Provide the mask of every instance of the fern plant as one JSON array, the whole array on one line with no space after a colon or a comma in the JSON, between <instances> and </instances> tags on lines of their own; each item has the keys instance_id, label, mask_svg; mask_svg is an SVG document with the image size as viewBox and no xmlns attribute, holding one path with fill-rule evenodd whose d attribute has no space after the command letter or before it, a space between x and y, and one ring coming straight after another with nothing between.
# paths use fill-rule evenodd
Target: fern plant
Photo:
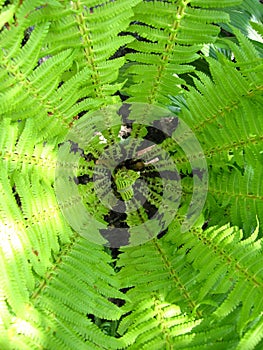
<instances>
[{"instance_id":1,"label":"fern plant","mask_svg":"<svg viewBox=\"0 0 263 350\"><path fill-rule=\"evenodd\" d=\"M152 0L72 0L30 0L0 0L0 124L0 231L1 237L0 248L0 349L45 349L263 349L262 295L263 291L262 259L263 189L261 180L263 171L262 66L262 6L257 0ZM120 140L120 129L107 114L102 122L95 118L97 112L116 105L124 109L122 124L131 131L126 133L142 139L154 131L139 120L137 124L125 117L125 108L135 102L162 108L177 123L179 118L186 124L195 136L205 157L209 176L206 201L194 224L182 233L182 225L191 205L193 182L203 178L202 169L192 169L185 153L172 139L178 124L153 139L176 163L181 182L182 191L176 214L162 230L142 244L126 247L124 242L114 249L93 242L80 232L82 216L77 198L68 196L68 187L62 192L66 210L71 210L74 225L69 225L56 198L55 186L59 155L69 133L80 129L83 123L89 124L88 134L91 138L86 149L75 143L68 144L70 157L78 153L79 168L75 178L69 179L86 201L86 209L102 223L129 226L148 218L152 210L147 209L114 217L112 212L104 207L94 193L93 173L103 152ZM136 192L138 178L145 179L151 199L149 207L161 208L163 188L155 168L158 159L154 148L152 161L145 165L140 159L128 167L124 164L113 176L113 189L124 203L131 201ZM171 169L164 160L161 168L168 173ZM104 133L94 135L99 125L103 125ZM88 230L91 235L98 229L90 224ZM191 153L192 159L199 159L199 151ZM145 145L136 154L138 159L145 149ZM157 121L165 124L169 118ZM161 214L169 213L167 206Z\"/></svg>"}]
</instances>

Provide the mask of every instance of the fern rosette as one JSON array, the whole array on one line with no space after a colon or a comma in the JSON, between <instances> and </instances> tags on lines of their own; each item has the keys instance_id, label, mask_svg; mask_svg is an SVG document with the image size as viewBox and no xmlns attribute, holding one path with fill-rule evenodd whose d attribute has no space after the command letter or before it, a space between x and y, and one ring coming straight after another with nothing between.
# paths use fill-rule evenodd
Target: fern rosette
<instances>
[{"instance_id":1,"label":"fern rosette","mask_svg":"<svg viewBox=\"0 0 263 350\"><path fill-rule=\"evenodd\" d=\"M59 204L67 220L73 228L83 236L91 240L95 243L108 245L114 248L126 245L139 245L155 237L166 229L175 217L182 199L182 190L181 175L186 168L190 168L193 193L182 227L182 233L195 222L199 215L205 202L207 186L207 166L201 147L191 131L179 118L168 110L156 106L140 103L131 103L120 105L110 105L90 114L79 121L69 133L59 150L55 187ZM176 164L177 154L184 154L188 161L183 164Z\"/></svg>"},{"instance_id":2,"label":"fern rosette","mask_svg":"<svg viewBox=\"0 0 263 350\"><path fill-rule=\"evenodd\" d=\"M263 19L262 0L0 0L0 283L0 350L124 350L128 349L211 350L263 350L263 261L262 257L263 185L262 51Z\"/></svg>"}]
</instances>

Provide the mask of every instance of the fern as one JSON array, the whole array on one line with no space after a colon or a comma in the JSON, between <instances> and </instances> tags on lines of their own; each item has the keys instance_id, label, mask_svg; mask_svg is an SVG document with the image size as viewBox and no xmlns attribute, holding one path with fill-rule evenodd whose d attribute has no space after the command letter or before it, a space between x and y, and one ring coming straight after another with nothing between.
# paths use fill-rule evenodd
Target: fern
<instances>
[{"instance_id":1,"label":"fern","mask_svg":"<svg viewBox=\"0 0 263 350\"><path fill-rule=\"evenodd\" d=\"M0 349L45 349L261 349L263 344L262 315L262 220L263 214L262 161L262 7L257 0L177 0L163 1L124 0L22 1L0 1L0 236ZM105 187L99 171L127 149L130 137L136 139L128 153L131 162L122 162L113 169L111 184ZM115 249L103 246L113 242L107 239L122 227L124 236ZM104 203L110 203L113 209L118 200L125 210L118 215ZM172 180L180 181L164 201L166 187L173 185ZM185 219L196 221L187 230L183 230ZM137 209L141 196L147 198L147 204ZM148 220L154 210L159 213L148 226ZM166 112L161 120L154 107ZM113 201L108 193L109 187L117 196ZM67 221L67 212L73 213L71 223ZM207 198L202 208L201 200L207 191ZM192 195L195 185L198 193L196 197ZM192 144L192 134L199 143ZM201 207L200 213L195 207L198 202ZM142 236L148 239L139 245ZM210 176L206 180L206 166Z\"/></svg>"}]
</instances>

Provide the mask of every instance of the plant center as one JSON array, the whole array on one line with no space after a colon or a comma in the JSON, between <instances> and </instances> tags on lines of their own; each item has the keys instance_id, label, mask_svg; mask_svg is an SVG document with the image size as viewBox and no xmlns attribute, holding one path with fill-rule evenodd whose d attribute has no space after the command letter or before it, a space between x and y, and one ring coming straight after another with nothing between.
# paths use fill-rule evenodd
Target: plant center
<instances>
[{"instance_id":1,"label":"plant center","mask_svg":"<svg viewBox=\"0 0 263 350\"><path fill-rule=\"evenodd\" d=\"M114 176L114 181L116 185L117 191L120 195L123 201L127 201L131 199L132 199L133 195L134 195L133 186L138 178L140 177L140 173L136 171L129 169L124 168L122 169L118 169L115 175Z\"/></svg>"}]
</instances>

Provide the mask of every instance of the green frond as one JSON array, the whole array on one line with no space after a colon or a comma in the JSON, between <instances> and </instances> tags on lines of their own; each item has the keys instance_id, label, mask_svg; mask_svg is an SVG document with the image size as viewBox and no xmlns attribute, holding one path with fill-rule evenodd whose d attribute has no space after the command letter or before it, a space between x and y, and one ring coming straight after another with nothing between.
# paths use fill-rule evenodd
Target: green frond
<instances>
[{"instance_id":1,"label":"green frond","mask_svg":"<svg viewBox=\"0 0 263 350\"><path fill-rule=\"evenodd\" d=\"M121 88L123 83L108 85L117 81L119 68L125 63L123 58L109 59L117 50L132 39L124 36L117 36L119 28L124 29L123 23L129 23L129 18L132 14L131 2L126 1L120 6L114 2L104 6L94 9L93 16L90 24L92 32L82 14L83 8L78 8L79 2L73 4L74 10L69 4L65 9L67 17L61 7L56 7L54 3L41 7L37 10L30 11L29 22L39 18L39 23L34 25L28 41L20 48L24 33L16 27L12 27L9 31L4 31L2 37L4 45L9 48L1 52L2 60L2 78L5 82L0 93L1 114L16 120L28 118L34 119L36 126L44 139L50 136L56 136L58 125L62 124L66 132L70 127L70 123L76 115L72 115L71 109L78 114L94 106L106 103L108 97ZM62 25L67 19L71 21L78 38L74 37L75 42L83 43L80 53L79 48L75 51L70 50L70 45L67 41L67 50L62 51L57 42L54 42L55 52L43 50L43 45L49 45L46 40L51 40L54 28L61 19L62 22L57 29L59 33L63 33L63 44L65 40L65 32ZM113 30L113 36L117 38L110 41L105 36L105 32L96 34L96 29L101 17L112 21L111 11L115 11L117 7L121 18L116 30ZM73 68L77 70L75 75L70 74L72 81L66 79L65 86L60 87L68 70ZM53 5L60 13L60 17L48 18L48 14L53 14ZM22 13L27 13L28 2L26 1L23 6ZM81 99L86 101L79 105L77 110L75 104ZM95 36L93 41L88 38L91 33ZM46 16L46 21L41 17L42 11ZM127 10L123 12L118 9L123 7ZM90 52L91 48L94 54L92 59ZM72 96L70 94L74 83L74 88ZM111 102L118 99L110 97ZM16 103L9 103L14 98ZM21 36L19 41L16 32ZM81 52L84 57L80 60ZM39 3L35 3L36 9ZM99 98L95 102L94 97Z\"/></svg>"},{"instance_id":2,"label":"green frond","mask_svg":"<svg viewBox=\"0 0 263 350\"><path fill-rule=\"evenodd\" d=\"M134 296L139 298L144 295L153 292L159 293L164 291L168 294L167 301L180 305L183 312L187 310L192 310L198 305L197 292L197 287L195 284L193 271L189 270L184 273L185 266L185 260L184 256L177 252L176 246L170 246L163 241L154 240L140 247L130 248L121 255L118 264L119 267L124 266L118 274L122 284L122 288L137 287L129 290L127 294L131 299L130 292ZM169 290L171 294L169 297Z\"/></svg>"},{"instance_id":3,"label":"green frond","mask_svg":"<svg viewBox=\"0 0 263 350\"><path fill-rule=\"evenodd\" d=\"M205 8L218 8L222 7L222 8L235 6L240 4L243 1L241 0L221 0L223 1L215 0L192 0L191 3L193 6L197 6Z\"/></svg>"},{"instance_id":4,"label":"green frond","mask_svg":"<svg viewBox=\"0 0 263 350\"><path fill-rule=\"evenodd\" d=\"M247 349L248 350L259 349L262 345L263 330L262 327L262 316L258 317L253 325L243 336L236 349L239 350ZM259 345L259 347L256 346Z\"/></svg>"},{"instance_id":5,"label":"green frond","mask_svg":"<svg viewBox=\"0 0 263 350\"><path fill-rule=\"evenodd\" d=\"M0 27L1 29L4 25L4 24L9 22L12 21L15 12L16 6L14 4L10 4L1 12L0 19ZM5 1L6 0L2 0L0 3L0 9L2 9L2 6Z\"/></svg>"},{"instance_id":6,"label":"green frond","mask_svg":"<svg viewBox=\"0 0 263 350\"><path fill-rule=\"evenodd\" d=\"M262 38L263 36L263 24L255 22L251 22L251 25L253 28L254 29L261 35Z\"/></svg>"},{"instance_id":7,"label":"green frond","mask_svg":"<svg viewBox=\"0 0 263 350\"><path fill-rule=\"evenodd\" d=\"M24 74L28 74L32 69L32 67L35 67L40 54L40 51L42 47L43 41L48 31L49 23L43 23L36 27L31 34L29 39L25 45L22 48L15 59L16 67L18 69Z\"/></svg>"},{"instance_id":8,"label":"green frond","mask_svg":"<svg viewBox=\"0 0 263 350\"><path fill-rule=\"evenodd\" d=\"M115 85L115 90L111 89L107 89L107 85L117 80L119 69L124 63L124 59L118 59L118 50L134 39L129 36L123 36L122 33L128 26L133 14L132 9L140 0L124 0L122 1L106 2L102 4L97 1L92 2L88 1L75 1L69 4L63 4L64 9L54 17L49 17L48 8L43 10L44 13L51 22L49 34L46 38L44 55L53 55L67 48L77 49L77 54L75 57L75 68L77 71L81 70L85 67L89 69L89 73L86 78L93 90L88 92L86 97L92 97L104 100L103 104L112 103L118 99L109 97L119 89L119 85ZM105 28L110 28L110 31L105 31Z\"/></svg>"},{"instance_id":9,"label":"green frond","mask_svg":"<svg viewBox=\"0 0 263 350\"><path fill-rule=\"evenodd\" d=\"M0 219L1 248L0 252L1 256L1 264L2 268L1 275L1 299L6 308L8 307L12 308L13 312L20 314L23 309L25 303L29 302L29 294L28 289L32 288L33 280L32 272L28 263L29 249L29 239L25 236L26 227L20 211L17 205L7 173L5 169L1 167L1 184L0 188L1 194ZM3 187L3 182L6 185ZM12 278L7 277L12 275Z\"/></svg>"},{"instance_id":10,"label":"green frond","mask_svg":"<svg viewBox=\"0 0 263 350\"><path fill-rule=\"evenodd\" d=\"M184 343L191 342L191 338L195 336L188 335L195 326L199 324L202 320L196 320L183 314L178 306L169 303L161 295L153 294L152 297L145 297L140 299L136 298L136 311L125 317L121 322L117 331L124 335L123 338L131 341L133 337L134 344L128 347L131 349L146 349L152 347L156 349L173 348L176 338L184 334ZM178 348L180 345L180 339L176 340ZM128 330L130 334L125 332Z\"/></svg>"},{"instance_id":11,"label":"green frond","mask_svg":"<svg viewBox=\"0 0 263 350\"><path fill-rule=\"evenodd\" d=\"M257 72L257 65L251 62L251 54L244 51L241 58L237 53L237 63L234 65L225 60L223 64L211 58L207 59L210 66L211 78L203 73L196 73L198 79L194 78L196 89L192 88L185 95L191 97L187 101L188 108L183 110L181 116L195 133L201 144L208 162L213 168L214 172L210 178L209 192L217 202L211 201L219 209L218 214L213 210L213 224L220 218L224 207L227 211L232 223L244 228L246 234L250 234L256 227L256 216L261 219L262 213L262 190L256 174L262 174L262 161L260 144L262 137L262 129L261 106L263 102L261 93L262 87L260 76ZM240 71L236 68L247 62L254 66L248 74L243 65ZM239 34L238 38L245 44L243 35ZM241 50L235 45L233 52ZM177 158L177 161L184 161L184 158ZM263 61L258 56L258 64ZM252 44L248 42L248 47Z\"/></svg>"},{"instance_id":12,"label":"green frond","mask_svg":"<svg viewBox=\"0 0 263 350\"><path fill-rule=\"evenodd\" d=\"M71 243L64 246L55 260L55 265L45 272L44 278L37 281L33 289L31 285L30 302L22 299L22 292L26 290L15 270L9 271L12 276L19 278L20 283L18 287L19 294L17 295L16 304L24 307L19 313L11 302L10 304L18 314L8 321L10 343L14 348L27 349L27 344L34 349L40 345L49 349L61 349L65 346L69 348L74 344L83 349L95 348L102 349L115 349L124 346L123 341L104 335L98 327L89 320L88 315L94 315L103 319L114 320L120 318L122 311L110 299L126 297L118 291L118 282L114 277L114 270L107 264L110 262L109 257L99 246L91 246L89 242L84 239L75 238ZM94 260L98 260L95 270L94 266ZM79 296L72 299L72 293ZM11 295L15 295L14 289Z\"/></svg>"},{"instance_id":13,"label":"green frond","mask_svg":"<svg viewBox=\"0 0 263 350\"><path fill-rule=\"evenodd\" d=\"M53 182L56 164L55 156L54 143L50 143L44 142L38 143L35 137L37 137L34 132L34 122L30 119L23 123L20 121L13 124L10 119L5 119L1 122L0 141L1 149L0 156L2 167L6 168L10 177L15 173L13 172L22 173L27 176L35 169L39 175L39 176L44 178L51 183Z\"/></svg>"},{"instance_id":14,"label":"green frond","mask_svg":"<svg viewBox=\"0 0 263 350\"><path fill-rule=\"evenodd\" d=\"M222 23L221 26L223 29L233 34L233 27L237 29L242 33L248 38L254 41L260 38L257 34L250 22L251 20L260 22L263 14L262 4L256 0L243 0L240 4L236 4L236 5L226 9L226 12L229 14L231 26ZM231 38L230 39L231 42Z\"/></svg>"},{"instance_id":15,"label":"green frond","mask_svg":"<svg viewBox=\"0 0 263 350\"><path fill-rule=\"evenodd\" d=\"M237 29L233 28L233 32L237 36L239 46L230 41L226 41L232 50L238 65L245 76L247 76L254 80L254 85L261 85L263 77L262 74L262 63L263 65L262 55L257 51L255 46L253 45L251 41L242 34Z\"/></svg>"},{"instance_id":16,"label":"green frond","mask_svg":"<svg viewBox=\"0 0 263 350\"><path fill-rule=\"evenodd\" d=\"M173 226L170 236L164 236L162 240L155 241L155 244L149 244L139 247L125 249L121 255L118 263L122 268L119 275L123 287L130 288L127 293L130 300L122 309L126 314L121 320L118 331L127 342L134 342L129 348L136 349L153 347L157 349L170 348L174 346L179 349L206 348L212 349L216 348L221 349L225 348L234 349L238 341L238 335L234 326L228 319L223 322L212 317L202 320L202 314L212 314L223 298L211 298L198 295L205 282L201 277L213 276L212 270L202 261L197 267L192 260L192 255L185 255L175 246L183 246L183 250L193 249L198 243L193 243L195 229L185 235L181 235L179 231L175 231ZM219 333L222 340L219 345L214 339L218 339ZM202 254L194 259L202 258ZM218 278L222 278L219 271ZM199 286L199 273L201 282ZM213 289L211 296L215 293Z\"/></svg>"},{"instance_id":17,"label":"green frond","mask_svg":"<svg viewBox=\"0 0 263 350\"><path fill-rule=\"evenodd\" d=\"M87 240L77 238L69 244L65 246L57 261L58 266L56 270L50 271L46 278L45 285L40 286L35 292L33 296L35 307L41 311L48 319L51 312L55 317L50 319L53 324L53 334L49 339L45 339L47 348L52 348L52 341L57 341L61 339L61 344L66 334L56 334L57 327L61 327L65 328L74 341L78 341L83 349L88 348L85 344L86 340L93 344L99 348L106 349L116 348L119 341L107 336L103 336L102 332L90 322L86 315L92 314L98 317L110 320L114 320L120 317L122 312L113 302L109 301L112 298L124 298L123 294L118 291L118 282L114 277L114 270L108 265L110 258L103 250L100 246L91 245ZM95 269L94 266L94 261L97 261ZM71 297L73 292L76 298Z\"/></svg>"},{"instance_id":18,"label":"green frond","mask_svg":"<svg viewBox=\"0 0 263 350\"><path fill-rule=\"evenodd\" d=\"M16 14L19 21L26 21L32 14L33 13L38 10L41 9L41 6L49 8L54 6L57 7L61 7L60 2L56 0L51 0L47 3L43 5L43 3L41 0L37 0L29 1L31 0L26 0L19 4L21 6L19 6Z\"/></svg>"},{"instance_id":19,"label":"green frond","mask_svg":"<svg viewBox=\"0 0 263 350\"><path fill-rule=\"evenodd\" d=\"M127 53L126 58L130 61L139 63L137 71L137 63L128 68L126 74L131 75L135 84L124 90L127 94L132 95L131 101L137 101L166 104L169 91L176 96L181 90L181 85L184 81L177 79L178 75L194 71L194 67L184 64L194 62L198 57L197 52L201 49L203 44L214 42L219 32L219 28L213 24L220 22L227 22L229 18L227 14L222 11L201 9L206 5L198 4L200 8L192 7L192 1L190 5L182 0L176 3L172 2L141 2L135 8L135 12L134 17L138 23L132 24L128 29L141 40L133 41L128 47L138 52L134 53ZM147 79L143 70L144 66L147 73ZM198 30L202 24L202 31Z\"/></svg>"},{"instance_id":20,"label":"green frond","mask_svg":"<svg viewBox=\"0 0 263 350\"><path fill-rule=\"evenodd\" d=\"M258 218L261 226L263 210L263 191L260 179L263 170L261 164L256 165L249 164L245 169L244 175L234 169L231 174L224 173L218 174L210 178L209 192L213 197L213 198L222 209L227 211L232 224L242 227L247 235L248 235L254 230L257 225L257 218ZM213 213L214 219L218 218L215 210Z\"/></svg>"},{"instance_id":21,"label":"green frond","mask_svg":"<svg viewBox=\"0 0 263 350\"><path fill-rule=\"evenodd\" d=\"M214 311L214 315L220 318L224 317L237 308L240 315L238 322L237 320L238 329L244 329L249 321L259 316L262 308L262 303L260 295L262 294L262 278L261 239L257 239L258 233L258 228L256 228L253 234L248 239L244 240L242 231L228 225L219 229L213 227L205 231L194 230L183 237L177 235L175 239L178 245L184 245L183 249L188 250L187 259L199 273L196 277L197 282L201 282L202 286L199 291L199 297L202 300L212 300L211 295L223 296L219 299L218 306Z\"/></svg>"},{"instance_id":22,"label":"green frond","mask_svg":"<svg viewBox=\"0 0 263 350\"><path fill-rule=\"evenodd\" d=\"M126 337L136 337L134 348L152 345L161 348L169 345L169 339L173 339L171 344L175 344L180 348L187 349L199 345L201 350L204 345L198 344L198 330L212 333L218 331L231 349L237 346L239 332L244 330L252 320L260 316L262 305L261 299L262 291L262 268L261 250L262 242L258 238L258 229L246 240L242 239L242 232L233 227L210 228L206 232L197 227L193 228L187 233L181 234L176 221L169 228L169 233L160 240L146 244L140 247L125 249L119 259L118 265L123 266L119 273L124 288L129 288L127 295L131 301L124 306L123 310L129 314L122 319L118 331ZM153 306L156 295L163 301L162 305L177 311L173 314L167 311L167 315L164 319L164 324L159 322L156 310ZM224 338L221 327L229 322L227 315L232 312L240 316L235 316L237 328L231 331L235 336L230 339ZM190 335L184 337L183 347L180 331L187 333L183 326L177 330L177 325L184 321L191 325L189 330L195 332L195 338ZM211 320L202 321L202 314L211 314ZM182 318L188 308L187 316L192 315L190 319ZM212 342L211 349L216 348L216 344ZM251 325L250 332L253 333L253 325ZM202 322L207 325L202 328ZM150 293L153 299L148 298ZM177 320L172 321L175 315ZM140 334L136 333L140 328Z\"/></svg>"},{"instance_id":23,"label":"green frond","mask_svg":"<svg viewBox=\"0 0 263 350\"><path fill-rule=\"evenodd\" d=\"M35 123L35 127L42 132L42 136L39 141L43 140L49 135L56 136L58 124L63 126L65 131L69 128L67 117L59 112L56 100L52 104L53 95L58 88L60 74L72 64L73 55L71 51L66 51L52 58L45 62L39 67L34 70L34 65L31 65L31 73L28 77L22 72L12 59L10 59L6 56L2 56L2 65L7 75L12 76L8 81L8 87L0 94L1 110L1 117L9 117L16 121L31 118ZM27 65L27 71L29 69Z\"/></svg>"}]
</instances>

